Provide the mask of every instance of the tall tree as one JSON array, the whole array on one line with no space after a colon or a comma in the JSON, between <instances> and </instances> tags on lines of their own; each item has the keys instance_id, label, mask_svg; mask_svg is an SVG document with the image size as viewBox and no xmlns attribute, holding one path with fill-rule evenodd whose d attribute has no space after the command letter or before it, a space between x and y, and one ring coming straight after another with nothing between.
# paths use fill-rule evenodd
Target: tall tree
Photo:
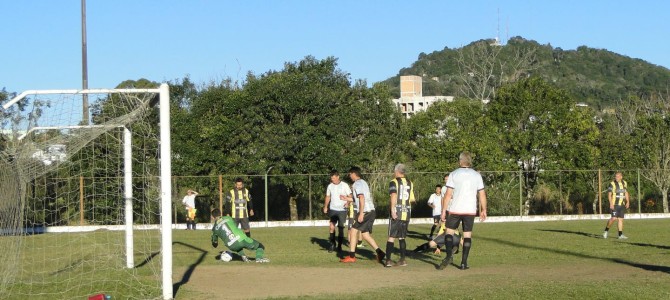
<instances>
[{"instance_id":1,"label":"tall tree","mask_svg":"<svg viewBox=\"0 0 670 300\"><path fill-rule=\"evenodd\" d=\"M593 159L599 156L595 143L598 136L598 131L591 110L583 110L575 106L575 101L563 91L552 86L539 78L531 77L501 88L495 100L490 103L489 110L489 115L503 131L507 132L503 137L503 146L509 160L516 163L519 169L524 172L524 184L526 199L526 206L530 207L533 196L533 192L540 178L540 171L546 169L564 169L587 168L593 165Z\"/></svg>"}]
</instances>

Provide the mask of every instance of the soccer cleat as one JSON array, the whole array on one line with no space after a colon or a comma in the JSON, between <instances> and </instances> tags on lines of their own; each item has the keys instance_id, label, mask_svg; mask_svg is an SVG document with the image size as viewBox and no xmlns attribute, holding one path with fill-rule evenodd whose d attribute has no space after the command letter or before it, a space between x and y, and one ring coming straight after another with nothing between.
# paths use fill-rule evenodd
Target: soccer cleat
<instances>
[{"instance_id":1,"label":"soccer cleat","mask_svg":"<svg viewBox=\"0 0 670 300\"><path fill-rule=\"evenodd\" d=\"M622 235L619 236L618 239L628 239L628 237L622 234Z\"/></svg>"},{"instance_id":2,"label":"soccer cleat","mask_svg":"<svg viewBox=\"0 0 670 300\"><path fill-rule=\"evenodd\" d=\"M271 261L267 258L257 258L256 261L256 263L268 263Z\"/></svg>"},{"instance_id":3,"label":"soccer cleat","mask_svg":"<svg viewBox=\"0 0 670 300\"><path fill-rule=\"evenodd\" d=\"M603 236L604 239L607 239L608 237L608 231L604 231Z\"/></svg>"},{"instance_id":4,"label":"soccer cleat","mask_svg":"<svg viewBox=\"0 0 670 300\"><path fill-rule=\"evenodd\" d=\"M384 265L386 267L391 267L393 266L393 262L389 259L387 259Z\"/></svg>"},{"instance_id":5,"label":"soccer cleat","mask_svg":"<svg viewBox=\"0 0 670 300\"><path fill-rule=\"evenodd\" d=\"M334 251L335 249L335 245L332 243L331 243L328 248L328 252L330 253Z\"/></svg>"},{"instance_id":6,"label":"soccer cleat","mask_svg":"<svg viewBox=\"0 0 670 300\"><path fill-rule=\"evenodd\" d=\"M365 247L362 242L359 242L356 247L357 248L364 248Z\"/></svg>"},{"instance_id":7,"label":"soccer cleat","mask_svg":"<svg viewBox=\"0 0 670 300\"><path fill-rule=\"evenodd\" d=\"M461 270L465 270L469 269L469 266L466 264L461 264L459 268Z\"/></svg>"},{"instance_id":8,"label":"soccer cleat","mask_svg":"<svg viewBox=\"0 0 670 300\"><path fill-rule=\"evenodd\" d=\"M247 256L243 256L241 257L243 262L248 262L246 263L250 262L250 260Z\"/></svg>"},{"instance_id":9,"label":"soccer cleat","mask_svg":"<svg viewBox=\"0 0 670 300\"><path fill-rule=\"evenodd\" d=\"M404 267L408 265L405 259L400 259L402 260L399 260L397 265L400 266Z\"/></svg>"},{"instance_id":10,"label":"soccer cleat","mask_svg":"<svg viewBox=\"0 0 670 300\"><path fill-rule=\"evenodd\" d=\"M441 263L438 268L440 270L444 270L447 266L451 264L453 260L453 257L451 256L447 256Z\"/></svg>"},{"instance_id":11,"label":"soccer cleat","mask_svg":"<svg viewBox=\"0 0 670 300\"><path fill-rule=\"evenodd\" d=\"M340 260L341 263L354 263L356 262L356 258L354 257L347 256L341 259Z\"/></svg>"}]
</instances>

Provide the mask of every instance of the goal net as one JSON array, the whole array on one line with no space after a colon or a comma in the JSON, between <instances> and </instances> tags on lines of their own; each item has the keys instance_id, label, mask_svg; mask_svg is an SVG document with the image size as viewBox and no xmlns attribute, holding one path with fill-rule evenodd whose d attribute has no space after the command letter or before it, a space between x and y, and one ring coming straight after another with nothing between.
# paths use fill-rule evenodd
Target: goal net
<instances>
[{"instance_id":1,"label":"goal net","mask_svg":"<svg viewBox=\"0 0 670 300\"><path fill-rule=\"evenodd\" d=\"M170 205L162 205L170 197L171 189L164 185L165 174L170 172L169 154L166 161L161 161L161 154L169 150L169 143L160 142L165 135L159 125L166 114L169 125L168 87L164 85L156 89L28 91L3 104L0 150L0 293L0 299L83 299L94 294L107 294L116 299L172 298L171 272L171 242L163 249L165 241L171 241L170 222ZM84 96L91 103L89 113L83 113L82 102Z\"/></svg>"}]
</instances>

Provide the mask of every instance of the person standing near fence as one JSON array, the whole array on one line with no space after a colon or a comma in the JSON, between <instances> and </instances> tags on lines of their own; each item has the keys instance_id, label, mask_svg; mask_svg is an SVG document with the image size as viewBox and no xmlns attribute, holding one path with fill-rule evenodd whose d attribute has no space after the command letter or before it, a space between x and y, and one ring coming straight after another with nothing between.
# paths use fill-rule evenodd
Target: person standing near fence
<instances>
[{"instance_id":1,"label":"person standing near fence","mask_svg":"<svg viewBox=\"0 0 670 300\"><path fill-rule=\"evenodd\" d=\"M438 184L435 187L435 193L431 194L427 202L428 206L432 208L433 224L429 236L429 240L434 238L433 234L438 227L441 223L441 214L442 186Z\"/></svg>"},{"instance_id":2,"label":"person standing near fence","mask_svg":"<svg viewBox=\"0 0 670 300\"><path fill-rule=\"evenodd\" d=\"M341 259L340 262L345 263L353 263L357 261L355 257L357 242L357 237L359 230L362 234L363 239L367 241L370 246L375 249L377 261L382 264L385 254L378 246L371 234L376 216L374 202L367 182L361 178L361 169L358 167L352 167L349 171L349 176L354 182L352 188L353 192L353 196L358 204L358 213L350 233L350 239L349 244L350 250L349 255Z\"/></svg>"},{"instance_id":3,"label":"person standing near fence","mask_svg":"<svg viewBox=\"0 0 670 300\"><path fill-rule=\"evenodd\" d=\"M445 241L446 249L452 249L454 242L454 233L462 222L463 238L463 244L462 257L460 269L465 270L469 268L467 261L471 247L472 233L475 217L477 214L477 201L479 198L480 218L481 221L485 221L487 214L487 200L482 177L480 173L472 169L472 155L468 152L462 152L459 156L459 169L450 173L446 186L447 190L442 201L442 210L441 219L446 222L447 233ZM446 251L447 255L438 268L442 270L452 263L453 259L453 255L451 251Z\"/></svg>"},{"instance_id":4,"label":"person standing near fence","mask_svg":"<svg viewBox=\"0 0 670 300\"><path fill-rule=\"evenodd\" d=\"M386 247L386 258L385 267L393 267L391 257L393 252L395 239L399 239L399 252L400 258L397 265L402 266L408 266L405 259L406 253L406 239L410 218L411 220L411 206L415 201L413 186L412 182L405 177L406 169L405 164L397 164L394 168L394 178L389 184L390 206L390 214L388 232L388 237Z\"/></svg>"},{"instance_id":5,"label":"person standing near fence","mask_svg":"<svg viewBox=\"0 0 670 300\"><path fill-rule=\"evenodd\" d=\"M328 252L333 252L337 246L338 253L342 251L342 245L344 238L344 230L346 217L347 215L345 206L348 202L344 199L351 198L352 192L348 184L340 180L339 172L333 170L330 174L331 183L327 187L324 205L323 212L328 215L329 221L329 241L330 243ZM338 230L337 244L335 240L335 230L336 226Z\"/></svg>"},{"instance_id":6,"label":"person standing near fence","mask_svg":"<svg viewBox=\"0 0 670 300\"><path fill-rule=\"evenodd\" d=\"M622 172L617 172L615 175L615 180L611 182L608 188L608 198L611 212L611 216L606 225L603 235L605 239L608 237L608 232L615 220L618 221L618 239L629 239L623 233L623 221L625 214L625 210L629 208L630 203L629 194L627 190L627 182L623 178Z\"/></svg>"},{"instance_id":7,"label":"person standing near fence","mask_svg":"<svg viewBox=\"0 0 670 300\"><path fill-rule=\"evenodd\" d=\"M195 198L199 194L191 189L188 189L186 197L185 195L181 203L185 206L186 212L186 223L187 227L186 230L196 230L196 223L195 219L197 211L195 205Z\"/></svg>"},{"instance_id":8,"label":"person standing near fence","mask_svg":"<svg viewBox=\"0 0 670 300\"><path fill-rule=\"evenodd\" d=\"M234 220L237 226L240 226L247 236L251 238L250 230L249 217L254 216L253 205L248 189L244 188L244 184L242 178L236 178L234 188L230 190L226 198L230 209L230 215Z\"/></svg>"}]
</instances>

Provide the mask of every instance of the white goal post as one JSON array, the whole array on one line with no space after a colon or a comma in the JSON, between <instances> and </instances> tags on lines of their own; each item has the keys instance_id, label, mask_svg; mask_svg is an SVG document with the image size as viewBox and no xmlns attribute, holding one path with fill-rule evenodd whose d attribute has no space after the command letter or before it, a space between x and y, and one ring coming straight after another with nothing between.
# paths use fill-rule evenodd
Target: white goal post
<instances>
[{"instance_id":1,"label":"white goal post","mask_svg":"<svg viewBox=\"0 0 670 300\"><path fill-rule=\"evenodd\" d=\"M72 95L95 94L150 94L159 95L158 107L159 133L158 138L160 197L160 253L162 258L161 263L161 286L163 299L173 299L172 264L172 217L171 155L170 128L170 111L169 88L168 84L161 84L159 88L151 89L97 89L75 90L31 90L23 92L1 106L5 112L13 106L18 105L27 97L38 95L50 95L65 94ZM64 124L60 126L33 126L18 138L19 140L36 131L45 130L56 130L69 129L74 130L94 128L100 126L123 128L123 179L125 240L126 268L134 268L133 219L133 187L132 178L133 174L131 154L132 144L131 131L125 125L92 125L82 124L78 125ZM47 165L52 164L52 160L46 159L43 164Z\"/></svg>"}]
</instances>

